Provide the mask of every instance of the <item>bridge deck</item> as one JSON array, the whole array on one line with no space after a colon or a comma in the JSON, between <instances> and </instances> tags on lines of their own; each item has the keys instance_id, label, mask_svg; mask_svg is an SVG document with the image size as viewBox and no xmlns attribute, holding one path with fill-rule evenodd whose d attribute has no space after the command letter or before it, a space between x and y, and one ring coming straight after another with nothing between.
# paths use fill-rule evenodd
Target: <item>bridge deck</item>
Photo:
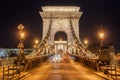
<instances>
[{"instance_id":1,"label":"bridge deck","mask_svg":"<svg viewBox=\"0 0 120 80\"><path fill-rule=\"evenodd\" d=\"M87 68L79 64L72 61L71 63L47 63L49 62L45 63L31 72L25 77L19 80L33 80L31 79L36 80L105 80L103 79L99 76L97 75Z\"/></svg>"}]
</instances>

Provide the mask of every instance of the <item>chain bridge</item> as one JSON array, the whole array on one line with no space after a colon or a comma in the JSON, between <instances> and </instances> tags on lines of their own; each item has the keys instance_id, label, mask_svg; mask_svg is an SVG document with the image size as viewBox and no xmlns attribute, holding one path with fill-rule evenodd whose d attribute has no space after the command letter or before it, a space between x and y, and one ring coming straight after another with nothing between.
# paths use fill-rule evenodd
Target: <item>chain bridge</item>
<instances>
[{"instance_id":1,"label":"chain bridge","mask_svg":"<svg viewBox=\"0 0 120 80\"><path fill-rule=\"evenodd\" d=\"M113 68L115 66L105 66L108 68L102 67L102 68L98 66L102 65L105 65L105 63L99 63L99 61L98 57L93 54L93 53L86 49L86 46L84 45L79 37L80 36L79 32L80 28L79 24L79 20L83 13L82 11L81 13L80 7L72 6L46 6L41 8L44 11L39 12L41 17L43 21L43 29L42 40L39 44L35 50L34 50L29 54L25 56L25 61L21 62L17 62L16 65L18 64L18 67L15 67L15 65L13 65L13 68L8 67L7 73L7 78L6 77L5 68L3 68L3 75L2 79L8 79L7 80L15 78L17 74L20 75L24 75L25 73L25 77L24 78L19 76L19 79L24 80L29 80L27 79L34 80L104 80L106 79L107 80L106 76L100 74L99 71L103 71L105 73L104 71L109 72L108 69L110 70L111 69L107 67L109 67ZM11 72L9 71L18 71L14 73L13 72L12 78L10 74ZM56 35L58 34L65 34L63 35ZM104 61L106 62L107 65L108 63L108 61ZM117 79L117 76L115 76L115 79ZM113 69L116 70L116 67Z\"/></svg>"}]
</instances>

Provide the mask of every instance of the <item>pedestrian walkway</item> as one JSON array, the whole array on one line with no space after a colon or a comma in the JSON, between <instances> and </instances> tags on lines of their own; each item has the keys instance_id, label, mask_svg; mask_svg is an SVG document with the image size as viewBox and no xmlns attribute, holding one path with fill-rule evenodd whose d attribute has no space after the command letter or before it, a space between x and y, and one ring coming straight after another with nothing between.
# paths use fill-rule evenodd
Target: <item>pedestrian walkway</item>
<instances>
[{"instance_id":1,"label":"pedestrian walkway","mask_svg":"<svg viewBox=\"0 0 120 80\"><path fill-rule=\"evenodd\" d=\"M107 75L105 75L101 72L97 72L86 67L87 66L82 65L79 63L72 61L70 62L72 63L52 63L46 62L37 67L26 72L21 72L20 76L19 77L20 80L33 80L31 79L38 80L112 80L112 79L107 77ZM0 68L0 79L2 79L2 68ZM17 79L12 79L15 80Z\"/></svg>"},{"instance_id":2,"label":"pedestrian walkway","mask_svg":"<svg viewBox=\"0 0 120 80\"><path fill-rule=\"evenodd\" d=\"M27 75L24 77L20 79L23 80L33 80L31 79L38 80L110 80L110 78L107 78L105 75L98 72L94 72L94 71L89 69L85 67L80 64L73 61L70 63L45 63L41 66L35 69Z\"/></svg>"}]
</instances>

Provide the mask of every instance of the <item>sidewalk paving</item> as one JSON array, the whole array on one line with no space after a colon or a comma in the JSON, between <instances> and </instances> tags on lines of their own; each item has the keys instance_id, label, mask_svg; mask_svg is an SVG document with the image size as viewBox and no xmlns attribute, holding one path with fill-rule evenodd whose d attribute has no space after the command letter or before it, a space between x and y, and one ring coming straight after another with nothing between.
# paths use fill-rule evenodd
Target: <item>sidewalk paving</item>
<instances>
[{"instance_id":1,"label":"sidewalk paving","mask_svg":"<svg viewBox=\"0 0 120 80\"><path fill-rule=\"evenodd\" d=\"M106 80L113 80L113 79L109 77L102 72L100 72L94 71L95 74L101 77Z\"/></svg>"},{"instance_id":2,"label":"sidewalk paving","mask_svg":"<svg viewBox=\"0 0 120 80\"><path fill-rule=\"evenodd\" d=\"M105 80L113 80L113 79L109 77L102 72L98 72L90 69L93 73L102 78ZM20 78L24 78L24 77L29 75L29 74L33 72L38 68L34 68L36 69L33 69L27 72L22 74Z\"/></svg>"},{"instance_id":3,"label":"sidewalk paving","mask_svg":"<svg viewBox=\"0 0 120 80\"><path fill-rule=\"evenodd\" d=\"M98 76L106 80L113 80L113 79L109 77L102 72L98 72L91 69L90 70ZM28 75L34 71L35 70L37 69L35 68L32 69L28 71L22 72L21 73L19 77L19 79L20 79ZM0 80L2 80L2 68L0 68ZM15 80L17 79L13 79L11 80Z\"/></svg>"},{"instance_id":4,"label":"sidewalk paving","mask_svg":"<svg viewBox=\"0 0 120 80\"><path fill-rule=\"evenodd\" d=\"M74 62L77 64L79 64L87 68L89 68L89 70L98 76L104 79L105 80L114 80L110 77L109 77L102 72L99 71L99 72L92 69L81 63Z\"/></svg>"}]
</instances>

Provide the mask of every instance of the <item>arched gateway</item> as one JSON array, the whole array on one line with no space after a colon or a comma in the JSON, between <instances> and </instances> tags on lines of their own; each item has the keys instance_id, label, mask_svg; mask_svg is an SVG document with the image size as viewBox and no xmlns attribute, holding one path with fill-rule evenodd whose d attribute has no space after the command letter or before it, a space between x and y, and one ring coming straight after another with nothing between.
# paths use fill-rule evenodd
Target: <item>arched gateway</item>
<instances>
[{"instance_id":1,"label":"arched gateway","mask_svg":"<svg viewBox=\"0 0 120 80\"><path fill-rule=\"evenodd\" d=\"M72 32L71 28L71 24L73 25L73 29L77 38L79 39L79 20L82 14L82 12L79 12L80 8L81 7L71 6L44 6L46 7L42 7L43 12L40 12L41 18L42 16L43 24L43 39L44 39L46 35L49 30L49 26L51 25L51 29L50 32L47 44L48 45L53 47L54 52L58 52L60 49L64 51L65 52L69 51L69 52L73 51L71 50L74 45L75 47L75 42ZM55 41L55 36L57 32L64 32L67 36L67 40L65 41ZM52 22L50 25L50 21L52 21ZM76 51L74 50L73 50L74 52Z\"/></svg>"}]
</instances>

